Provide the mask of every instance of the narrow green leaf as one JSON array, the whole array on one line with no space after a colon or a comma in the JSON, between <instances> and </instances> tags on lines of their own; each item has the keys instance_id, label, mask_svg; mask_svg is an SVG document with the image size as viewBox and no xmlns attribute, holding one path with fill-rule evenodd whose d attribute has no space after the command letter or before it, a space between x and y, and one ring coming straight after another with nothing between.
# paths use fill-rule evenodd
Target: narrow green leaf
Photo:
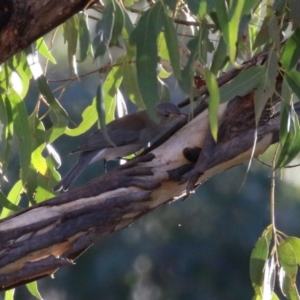
<instances>
[{"instance_id":1,"label":"narrow green leaf","mask_svg":"<svg viewBox=\"0 0 300 300\"><path fill-rule=\"evenodd\" d=\"M79 62L83 62L86 59L91 47L89 31L88 24L87 14L85 12L81 12L78 14L79 20L79 28L78 32L79 36Z\"/></svg>"},{"instance_id":2,"label":"narrow green leaf","mask_svg":"<svg viewBox=\"0 0 300 300\"><path fill-rule=\"evenodd\" d=\"M102 90L103 92L103 97L105 112L105 122L106 124L114 120L114 116L117 98L117 93L123 78L122 67L117 65L122 63L122 58L121 58L116 62L117 66L112 68L110 72L108 74L104 81ZM102 124L101 127L102 129Z\"/></svg>"},{"instance_id":3,"label":"narrow green leaf","mask_svg":"<svg viewBox=\"0 0 300 300\"><path fill-rule=\"evenodd\" d=\"M227 47L225 43L224 38L221 36L219 40L219 42L213 57L211 68L211 72L212 72L215 74L224 67L224 66L228 59L227 52Z\"/></svg>"},{"instance_id":4,"label":"narrow green leaf","mask_svg":"<svg viewBox=\"0 0 300 300\"><path fill-rule=\"evenodd\" d=\"M56 169L57 167L56 161L54 157L53 158L53 153L49 153L49 154L46 159L47 166L47 170L45 175L38 174L37 181L37 187L35 195L35 199L36 203L40 203L55 196L55 192L53 192L53 186L59 182L60 176Z\"/></svg>"},{"instance_id":5,"label":"narrow green leaf","mask_svg":"<svg viewBox=\"0 0 300 300\"><path fill-rule=\"evenodd\" d=\"M123 78L122 84L123 84L125 91L129 99L140 108L144 109L146 108L141 95L138 85L137 79L137 75L135 67L129 62L128 57L124 57L121 66L122 66Z\"/></svg>"},{"instance_id":6,"label":"narrow green leaf","mask_svg":"<svg viewBox=\"0 0 300 300\"><path fill-rule=\"evenodd\" d=\"M209 93L209 119L210 129L213 137L215 141L217 141L218 129L218 112L220 100L220 93L217 81L213 74L210 70L206 69L205 72L205 77L206 83Z\"/></svg>"},{"instance_id":7,"label":"narrow green leaf","mask_svg":"<svg viewBox=\"0 0 300 300\"><path fill-rule=\"evenodd\" d=\"M107 130L106 123L106 117L105 106L104 102L102 88L100 84L97 89L96 98L96 104L98 116L98 118L100 125L101 130L104 137L108 143L115 147L116 147L112 140L110 138Z\"/></svg>"},{"instance_id":8,"label":"narrow green leaf","mask_svg":"<svg viewBox=\"0 0 300 300\"><path fill-rule=\"evenodd\" d=\"M53 124L52 128L48 129L45 134L45 141L50 144L65 132L66 128L67 128L68 120L63 116L59 113L58 114L57 110L50 109L49 113L51 120Z\"/></svg>"},{"instance_id":9,"label":"narrow green leaf","mask_svg":"<svg viewBox=\"0 0 300 300\"><path fill-rule=\"evenodd\" d=\"M219 1L215 1L217 18L219 24L220 30L221 30L225 41L228 46L230 41L229 38L229 19L228 12L227 1L221 0Z\"/></svg>"},{"instance_id":10,"label":"narrow green leaf","mask_svg":"<svg viewBox=\"0 0 300 300\"><path fill-rule=\"evenodd\" d=\"M264 275L262 287L262 298L265 299L271 299L272 295L273 295L275 282L276 274L276 268L274 255L272 255L267 259L264 270Z\"/></svg>"},{"instance_id":11,"label":"narrow green leaf","mask_svg":"<svg viewBox=\"0 0 300 300\"><path fill-rule=\"evenodd\" d=\"M280 286L283 294L289 299L300 299L295 282L296 282L296 277L298 268L297 265L297 259L294 251L290 244L287 241L281 240L278 249L279 264L281 265L282 269L279 276L280 278Z\"/></svg>"},{"instance_id":12,"label":"narrow green leaf","mask_svg":"<svg viewBox=\"0 0 300 300\"><path fill-rule=\"evenodd\" d=\"M268 25L270 20L273 15L273 12L271 7L267 5L267 9L266 14L263 20L263 22L258 33L257 33L253 46L253 50L257 49L256 48L265 44L269 41L270 37L269 34Z\"/></svg>"},{"instance_id":13,"label":"narrow green leaf","mask_svg":"<svg viewBox=\"0 0 300 300\"><path fill-rule=\"evenodd\" d=\"M173 20L167 15L166 10L163 15L164 19L164 34L166 41L167 46L172 67L175 78L179 79L181 78L180 57L178 39L174 26Z\"/></svg>"},{"instance_id":14,"label":"narrow green leaf","mask_svg":"<svg viewBox=\"0 0 300 300\"><path fill-rule=\"evenodd\" d=\"M9 200L0 189L0 206L7 209L7 212L5 213L3 215L3 211L1 214L1 218L3 218L10 213L7 213L9 212L17 211L21 210L21 208L10 201Z\"/></svg>"},{"instance_id":15,"label":"narrow green leaf","mask_svg":"<svg viewBox=\"0 0 300 300\"><path fill-rule=\"evenodd\" d=\"M250 14L253 9L255 9L260 1L261 0L246 0L244 3L244 5L242 13L244 15Z\"/></svg>"},{"instance_id":16,"label":"narrow green leaf","mask_svg":"<svg viewBox=\"0 0 300 300\"><path fill-rule=\"evenodd\" d=\"M286 238L286 242L288 242L293 249L294 252L296 256L298 266L299 264L300 266L300 239L296 237L294 237L290 236Z\"/></svg>"},{"instance_id":17,"label":"narrow green leaf","mask_svg":"<svg viewBox=\"0 0 300 300\"><path fill-rule=\"evenodd\" d=\"M278 18L273 14L268 23L268 30L269 34L275 45L277 51L279 51L281 47L280 46L280 33L281 29L279 27L278 22Z\"/></svg>"},{"instance_id":18,"label":"narrow green leaf","mask_svg":"<svg viewBox=\"0 0 300 300\"><path fill-rule=\"evenodd\" d=\"M264 237L259 238L255 245L255 247L252 252L251 254L250 263L250 276L253 288L254 288L256 294L261 296L261 289L263 281L263 271L265 266L269 251L269 244L266 238L267 237L262 236Z\"/></svg>"},{"instance_id":19,"label":"narrow green leaf","mask_svg":"<svg viewBox=\"0 0 300 300\"><path fill-rule=\"evenodd\" d=\"M14 124L14 130L16 134L18 142L19 150L19 154L22 173L22 180L24 185L29 174L29 168L31 160L31 137L29 125L28 118L27 110L24 102L16 92L12 91L10 95L9 94L9 99L11 103L12 107Z\"/></svg>"},{"instance_id":20,"label":"narrow green leaf","mask_svg":"<svg viewBox=\"0 0 300 300\"><path fill-rule=\"evenodd\" d=\"M91 105L87 106L83 112L81 116L82 116L82 120L80 124L75 128L70 130L69 126L64 133L72 137L80 135L87 131L97 122L98 118L98 116L96 106L96 96L92 101Z\"/></svg>"},{"instance_id":21,"label":"narrow green leaf","mask_svg":"<svg viewBox=\"0 0 300 300\"><path fill-rule=\"evenodd\" d=\"M18 180L11 189L7 197L8 201L14 205L18 207L19 210L20 208L16 205L18 205L21 198L21 195L24 191L23 187L22 182L21 180ZM11 213L12 215L12 211L10 208L6 208L4 207L1 212L0 219L1 219L8 217Z\"/></svg>"},{"instance_id":22,"label":"narrow green leaf","mask_svg":"<svg viewBox=\"0 0 300 300\"><path fill-rule=\"evenodd\" d=\"M136 62L138 81L140 90L148 111L151 116L155 116L155 102L159 99L157 79L157 39L158 35L162 29L163 25L162 21L163 21L164 8L160 2L157 2L154 6L145 12L141 17L136 27L133 31L130 38L130 42L135 45L137 50L136 57Z\"/></svg>"},{"instance_id":23,"label":"narrow green leaf","mask_svg":"<svg viewBox=\"0 0 300 300\"><path fill-rule=\"evenodd\" d=\"M295 66L298 61L300 57L300 46L299 48L300 40L300 30L298 27L293 34L287 41L282 51L280 61L282 65L286 70L290 70Z\"/></svg>"},{"instance_id":24,"label":"narrow green leaf","mask_svg":"<svg viewBox=\"0 0 300 300\"><path fill-rule=\"evenodd\" d=\"M299 28L300 24L300 1L298 0L288 0L289 4L290 11L289 13L292 20L293 25L293 29L298 28Z\"/></svg>"},{"instance_id":25,"label":"narrow green leaf","mask_svg":"<svg viewBox=\"0 0 300 300\"><path fill-rule=\"evenodd\" d=\"M62 116L68 120L68 116L66 112L59 102L57 101L52 92L48 84L45 76L43 75L39 77L36 80L40 93L44 96L47 102L54 111Z\"/></svg>"},{"instance_id":26,"label":"narrow green leaf","mask_svg":"<svg viewBox=\"0 0 300 300\"><path fill-rule=\"evenodd\" d=\"M93 42L94 50L95 54L94 55L96 59L99 56L103 56L106 52L108 49L112 34L114 24L115 20L115 2L111 1L105 8L103 12L102 18L96 25L96 37L95 37Z\"/></svg>"},{"instance_id":27,"label":"narrow green leaf","mask_svg":"<svg viewBox=\"0 0 300 300\"><path fill-rule=\"evenodd\" d=\"M112 31L112 33L110 41L110 46L119 46L118 39L122 32L124 24L124 13L118 1L114 0L111 0L114 2L115 8L114 14L115 16L114 23Z\"/></svg>"},{"instance_id":28,"label":"narrow green leaf","mask_svg":"<svg viewBox=\"0 0 300 300\"><path fill-rule=\"evenodd\" d=\"M263 67L259 66L254 66L242 72L230 82L228 84L224 85L220 88L221 102L225 102L230 100L234 98L236 96L244 96L247 94L256 87L261 81L261 75L263 71Z\"/></svg>"},{"instance_id":29,"label":"narrow green leaf","mask_svg":"<svg viewBox=\"0 0 300 300\"><path fill-rule=\"evenodd\" d=\"M229 14L228 33L228 43L229 57L232 64L232 65L236 65L235 58L236 60L236 45L238 37L239 24L243 9L245 0L233 0L231 1L230 2Z\"/></svg>"},{"instance_id":30,"label":"narrow green leaf","mask_svg":"<svg viewBox=\"0 0 300 300\"><path fill-rule=\"evenodd\" d=\"M285 78L288 84L299 100L300 98L300 73L294 70L293 70L286 72Z\"/></svg>"},{"instance_id":31,"label":"narrow green leaf","mask_svg":"<svg viewBox=\"0 0 300 300\"><path fill-rule=\"evenodd\" d=\"M43 37L40 37L36 42L36 47L39 52L40 53L47 59L53 63L54 64L56 64L56 61L54 57L53 57L46 44Z\"/></svg>"},{"instance_id":32,"label":"narrow green leaf","mask_svg":"<svg viewBox=\"0 0 300 300\"><path fill-rule=\"evenodd\" d=\"M37 282L35 281L29 283L27 283L26 286L29 292L36 298L40 300L44 300L43 299L40 294L38 290Z\"/></svg>"},{"instance_id":33,"label":"narrow green leaf","mask_svg":"<svg viewBox=\"0 0 300 300\"><path fill-rule=\"evenodd\" d=\"M264 69L262 74L261 81L254 93L254 97L255 115L256 124L258 124L259 120L267 102L270 98L274 92L275 88L277 74L278 62L278 56L275 51L271 50L269 53L268 58L266 62L263 67Z\"/></svg>"},{"instance_id":34,"label":"narrow green leaf","mask_svg":"<svg viewBox=\"0 0 300 300\"><path fill-rule=\"evenodd\" d=\"M78 33L78 20L77 16L73 16L66 21L63 26L64 31L63 36L64 34L64 41L67 42L68 58L70 73L73 73L77 75L77 68L75 56L77 47Z\"/></svg>"},{"instance_id":35,"label":"narrow green leaf","mask_svg":"<svg viewBox=\"0 0 300 300\"><path fill-rule=\"evenodd\" d=\"M291 109L289 104L285 102L282 102L281 104L280 117L280 132L279 130L280 136L280 143L283 145L285 143L291 122L291 115L290 113Z\"/></svg>"},{"instance_id":36,"label":"narrow green leaf","mask_svg":"<svg viewBox=\"0 0 300 300\"><path fill-rule=\"evenodd\" d=\"M6 291L5 290L4 296L4 300L14 300L14 295L15 289L11 289Z\"/></svg>"}]
</instances>

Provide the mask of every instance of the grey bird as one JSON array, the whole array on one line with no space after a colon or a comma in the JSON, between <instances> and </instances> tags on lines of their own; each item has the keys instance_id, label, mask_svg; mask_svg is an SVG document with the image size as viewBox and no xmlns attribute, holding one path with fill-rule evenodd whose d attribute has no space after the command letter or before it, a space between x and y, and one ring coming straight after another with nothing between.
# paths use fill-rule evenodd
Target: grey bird
<instances>
[{"instance_id":1,"label":"grey bird","mask_svg":"<svg viewBox=\"0 0 300 300\"><path fill-rule=\"evenodd\" d=\"M156 108L158 122L156 122L148 115L146 111L142 111L130 114L115 120L107 125L107 130L109 137L116 147L113 146L103 135L101 128L93 133L85 140L83 144L70 153L80 153L77 163L73 167L58 184L54 187L53 191L58 191L60 190L67 191L72 183L88 165L100 159L111 160L123 157L136 152L144 147L156 136L173 121L180 118L182 115L178 107L175 104L164 102L157 105Z\"/></svg>"}]
</instances>

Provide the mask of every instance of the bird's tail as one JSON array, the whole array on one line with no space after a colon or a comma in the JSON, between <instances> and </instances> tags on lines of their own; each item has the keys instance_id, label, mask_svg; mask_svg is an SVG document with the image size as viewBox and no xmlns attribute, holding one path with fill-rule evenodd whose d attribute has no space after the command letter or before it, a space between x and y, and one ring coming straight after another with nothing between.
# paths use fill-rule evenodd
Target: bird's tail
<instances>
[{"instance_id":1,"label":"bird's tail","mask_svg":"<svg viewBox=\"0 0 300 300\"><path fill-rule=\"evenodd\" d=\"M84 152L86 153L81 153L79 157L77 162L72 168L57 185L54 186L53 191L60 191L60 190L64 191L64 192L68 190L70 186L90 163L92 162L95 157L96 151L91 151L90 153Z\"/></svg>"}]
</instances>

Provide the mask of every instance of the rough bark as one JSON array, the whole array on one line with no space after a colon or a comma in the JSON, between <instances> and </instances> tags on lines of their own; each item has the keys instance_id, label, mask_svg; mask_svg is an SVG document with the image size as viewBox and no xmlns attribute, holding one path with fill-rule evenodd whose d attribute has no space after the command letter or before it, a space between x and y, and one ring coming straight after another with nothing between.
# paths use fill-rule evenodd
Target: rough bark
<instances>
[{"instance_id":1,"label":"rough bark","mask_svg":"<svg viewBox=\"0 0 300 300\"><path fill-rule=\"evenodd\" d=\"M61 1L59 0L42 0L38 1L34 0L2 0L3 3L0 4L0 63L2 63L13 55L26 48L33 42L53 29L64 22L73 15L96 1L86 0Z\"/></svg>"},{"instance_id":2,"label":"rough bark","mask_svg":"<svg viewBox=\"0 0 300 300\"><path fill-rule=\"evenodd\" d=\"M187 183L181 184L178 181L184 173L192 169L193 165L183 155L185 147L195 148L202 148L208 132L208 113L207 109L176 133L162 145L150 153L138 158L135 163L131 162L101 177L82 187L60 195L43 203L20 212L0 222L0 286L4 289L43 277L51 274L60 267L71 265L74 259L97 240L124 228L148 212L185 194ZM197 184L203 182L213 175L246 161L250 160L254 136L254 127L245 128L240 135L234 131L225 134L229 139L217 145L211 154L210 163L199 178ZM258 127L258 142L253 156L257 156L265 151L269 145L278 139L279 121L279 116L275 115ZM220 119L232 109L233 105L228 109L226 103L220 107L219 114ZM241 101L244 99L236 98L232 101Z\"/></svg>"}]
</instances>

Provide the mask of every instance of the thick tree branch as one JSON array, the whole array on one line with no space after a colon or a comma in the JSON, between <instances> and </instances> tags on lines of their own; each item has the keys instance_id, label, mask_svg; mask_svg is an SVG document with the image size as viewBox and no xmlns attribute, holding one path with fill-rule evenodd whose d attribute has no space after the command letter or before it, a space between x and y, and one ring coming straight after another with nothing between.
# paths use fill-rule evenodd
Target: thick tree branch
<instances>
[{"instance_id":1,"label":"thick tree branch","mask_svg":"<svg viewBox=\"0 0 300 300\"><path fill-rule=\"evenodd\" d=\"M0 25L0 63L2 63L13 55L26 48L36 40L64 22L73 15L83 9L88 5L92 4L97 1L83 0L64 1L56 0L43 0L39 1L31 0L5 0L5 15L0 14L1 18Z\"/></svg>"},{"instance_id":2,"label":"thick tree branch","mask_svg":"<svg viewBox=\"0 0 300 300\"><path fill-rule=\"evenodd\" d=\"M58 196L43 203L20 212L0 222L0 286L4 289L30 281L51 274L60 267L72 264L72 260L97 240L124 228L148 212L185 194L187 183L181 184L174 180L176 172L178 180L185 172L191 170L192 164L184 157L183 150L187 147L195 147L202 148L208 132L208 112L206 110L176 133L162 145L148 154L139 158L135 163L131 162L119 168L112 171L82 187ZM198 180L197 185L218 173L250 159L254 137L254 131L253 127L242 129L242 134L233 133L224 141L214 148L208 166ZM257 156L265 151L269 145L278 139L279 121L279 116L275 115L258 127L259 137L254 156ZM229 113L229 107L226 102L220 107L219 114L220 119Z\"/></svg>"}]
</instances>

